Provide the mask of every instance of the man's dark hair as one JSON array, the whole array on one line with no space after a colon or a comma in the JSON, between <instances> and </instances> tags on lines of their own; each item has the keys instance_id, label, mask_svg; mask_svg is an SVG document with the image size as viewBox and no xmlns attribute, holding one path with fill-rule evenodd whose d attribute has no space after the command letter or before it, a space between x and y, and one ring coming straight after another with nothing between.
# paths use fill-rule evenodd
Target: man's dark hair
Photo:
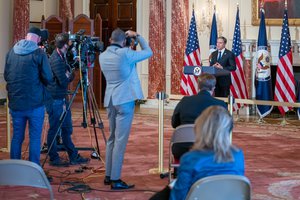
<instances>
[{"instance_id":1,"label":"man's dark hair","mask_svg":"<svg viewBox=\"0 0 300 200\"><path fill-rule=\"evenodd\" d=\"M213 75L205 73L202 73L198 78L198 84L200 91L204 90L211 91L213 90L216 84L216 79Z\"/></svg>"},{"instance_id":2,"label":"man's dark hair","mask_svg":"<svg viewBox=\"0 0 300 200\"><path fill-rule=\"evenodd\" d=\"M68 43L69 39L69 35L66 33L63 33L56 35L55 40L55 46L60 49L66 44Z\"/></svg>"},{"instance_id":3,"label":"man's dark hair","mask_svg":"<svg viewBox=\"0 0 300 200\"><path fill-rule=\"evenodd\" d=\"M227 42L227 40L224 36L220 36L216 39L222 39L224 42L225 45Z\"/></svg>"},{"instance_id":4,"label":"man's dark hair","mask_svg":"<svg viewBox=\"0 0 300 200\"><path fill-rule=\"evenodd\" d=\"M119 28L117 28L112 32L111 36L111 40L113 40L115 42L121 42L125 40L126 36L124 31Z\"/></svg>"}]
</instances>

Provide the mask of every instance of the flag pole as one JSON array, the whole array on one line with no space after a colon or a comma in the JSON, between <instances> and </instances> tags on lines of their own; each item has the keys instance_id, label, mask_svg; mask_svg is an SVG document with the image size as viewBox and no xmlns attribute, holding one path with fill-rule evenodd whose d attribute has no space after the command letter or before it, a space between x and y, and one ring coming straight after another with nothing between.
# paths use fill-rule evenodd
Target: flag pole
<instances>
[{"instance_id":1,"label":"flag pole","mask_svg":"<svg viewBox=\"0 0 300 200\"><path fill-rule=\"evenodd\" d=\"M283 119L280 124L282 126L284 126L289 124L291 124L287 122L286 118L286 114L284 113ZM285 0L285 9L287 9L287 0Z\"/></svg>"}]
</instances>

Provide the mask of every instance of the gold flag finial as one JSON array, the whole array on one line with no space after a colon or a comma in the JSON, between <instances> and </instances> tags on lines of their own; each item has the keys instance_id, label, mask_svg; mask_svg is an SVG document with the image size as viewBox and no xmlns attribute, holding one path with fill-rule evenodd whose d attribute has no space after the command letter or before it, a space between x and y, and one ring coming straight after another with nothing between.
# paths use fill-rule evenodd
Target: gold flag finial
<instances>
[{"instance_id":1,"label":"gold flag finial","mask_svg":"<svg viewBox=\"0 0 300 200\"><path fill-rule=\"evenodd\" d=\"M215 13L216 11L216 1L213 1L213 7Z\"/></svg>"},{"instance_id":2,"label":"gold flag finial","mask_svg":"<svg viewBox=\"0 0 300 200\"><path fill-rule=\"evenodd\" d=\"M261 0L260 4L260 8L263 8L264 6L264 0Z\"/></svg>"},{"instance_id":3,"label":"gold flag finial","mask_svg":"<svg viewBox=\"0 0 300 200\"><path fill-rule=\"evenodd\" d=\"M285 9L287 9L287 0L285 0Z\"/></svg>"}]
</instances>

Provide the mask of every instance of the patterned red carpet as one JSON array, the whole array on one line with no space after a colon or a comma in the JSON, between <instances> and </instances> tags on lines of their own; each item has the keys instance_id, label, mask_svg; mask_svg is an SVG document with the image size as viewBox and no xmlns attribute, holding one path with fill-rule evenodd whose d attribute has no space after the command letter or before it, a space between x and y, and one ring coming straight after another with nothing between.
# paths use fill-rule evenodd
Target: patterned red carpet
<instances>
[{"instance_id":1,"label":"patterned red carpet","mask_svg":"<svg viewBox=\"0 0 300 200\"><path fill-rule=\"evenodd\" d=\"M157 168L158 164L158 118L156 114L150 114L150 112L144 112L135 114L134 121L125 157L122 176L124 180L136 185L135 189L123 192L117 191L118 192L111 191L109 187L103 184L104 170L103 162L94 159L84 168L82 173L76 173L80 166L75 166L63 168L58 168L50 167L47 161L43 169L53 177L52 185L54 193L55 199L78 199L101 200L119 199L130 200L136 199L141 200L147 199L154 194L152 193L161 189L167 184L167 179L160 179L159 175L149 173L150 169ZM257 200L295 200L300 199L300 125L299 121L290 121L292 124L283 127L278 124L281 121L271 120L267 120L267 124L257 124L256 122L248 120L247 122L236 122L233 134L233 143L244 150L246 162L246 176L250 179L252 186L252 199ZM7 187L0 186L0 199L48 199L48 194L46 190L23 187ZM81 113L78 109L73 112L74 127L73 140L77 147L90 147L95 146L95 140L93 128L85 129L80 126L82 119ZM170 124L170 116L166 115L164 131L165 135L164 161L164 166L167 167L168 157L168 142L172 132ZM6 147L6 131L5 110L2 106L0 109L0 148ZM98 128L97 133L100 149L101 158L104 160L105 151L104 142L101 131ZM101 110L101 116L104 123L104 132L108 138L108 124L105 112ZM26 151L28 142L27 136L24 145L24 159L29 155ZM5 159L9 158L9 154L4 152L0 152L0 159ZM79 151L84 156L89 157L92 151ZM67 159L65 152L61 152L61 156ZM43 163L46 154L42 154L42 161ZM88 187L83 187L82 183L85 183ZM45 124L45 130L47 129L47 124ZM73 187L74 191L69 189ZM45 137L46 130L43 135Z\"/></svg>"}]
</instances>

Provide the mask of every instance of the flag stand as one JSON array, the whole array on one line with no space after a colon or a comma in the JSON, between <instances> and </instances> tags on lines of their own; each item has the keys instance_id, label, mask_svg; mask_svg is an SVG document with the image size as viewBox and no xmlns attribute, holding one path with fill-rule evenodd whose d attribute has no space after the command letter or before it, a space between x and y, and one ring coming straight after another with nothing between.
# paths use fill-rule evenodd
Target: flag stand
<instances>
[{"instance_id":1,"label":"flag stand","mask_svg":"<svg viewBox=\"0 0 300 200\"><path fill-rule=\"evenodd\" d=\"M263 118L259 118L257 121L258 124L266 124L267 123Z\"/></svg>"},{"instance_id":2,"label":"flag stand","mask_svg":"<svg viewBox=\"0 0 300 200\"><path fill-rule=\"evenodd\" d=\"M237 115L235 121L236 122L245 122L245 120L241 118L240 119L239 110L237 110Z\"/></svg>"},{"instance_id":3,"label":"flag stand","mask_svg":"<svg viewBox=\"0 0 300 200\"><path fill-rule=\"evenodd\" d=\"M287 122L285 114L284 117L280 124L281 126L285 126L290 124L291 123Z\"/></svg>"}]
</instances>

